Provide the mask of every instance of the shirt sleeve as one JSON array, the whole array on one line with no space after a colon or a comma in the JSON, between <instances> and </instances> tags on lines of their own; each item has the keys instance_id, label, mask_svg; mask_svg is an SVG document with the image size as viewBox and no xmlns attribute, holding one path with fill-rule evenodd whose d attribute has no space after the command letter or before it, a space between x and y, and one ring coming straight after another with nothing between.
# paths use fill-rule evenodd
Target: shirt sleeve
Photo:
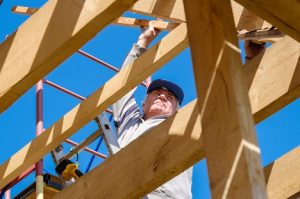
<instances>
[{"instance_id":1,"label":"shirt sleeve","mask_svg":"<svg viewBox=\"0 0 300 199\"><path fill-rule=\"evenodd\" d=\"M135 88L132 90L115 103L114 103L112 107L113 109L113 116L116 128L117 128L117 133L118 137L120 136L120 132L124 132L124 128L126 128L126 124L130 123L132 121L130 120L135 120L141 117L142 113L141 113L139 108L134 97L134 93L137 89ZM121 69L133 63L140 55L144 53L147 49L139 46L140 45L134 44L132 48L122 65Z\"/></svg>"}]
</instances>

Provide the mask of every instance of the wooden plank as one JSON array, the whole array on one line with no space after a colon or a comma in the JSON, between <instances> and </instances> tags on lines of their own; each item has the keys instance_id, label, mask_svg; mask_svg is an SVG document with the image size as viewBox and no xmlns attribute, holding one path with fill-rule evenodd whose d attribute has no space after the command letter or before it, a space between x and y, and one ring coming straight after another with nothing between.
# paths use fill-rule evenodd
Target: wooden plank
<instances>
[{"instance_id":1,"label":"wooden plank","mask_svg":"<svg viewBox=\"0 0 300 199\"><path fill-rule=\"evenodd\" d=\"M260 151L256 143L254 123L251 112L249 100L247 95L246 88L242 79L240 52L236 37L234 23L231 10L230 1L218 0L213 1L209 0L204 1L190 0L185 0L184 4L187 21L189 39L191 50L195 78L204 140L205 153L207 158L207 162L211 189L212 198L237 198L241 196L244 198L267 198L266 194L263 174L260 162Z\"/></svg>"},{"instance_id":2,"label":"wooden plank","mask_svg":"<svg viewBox=\"0 0 300 199\"><path fill-rule=\"evenodd\" d=\"M193 102L179 110L177 114L169 118L160 125L154 128L146 134L141 136L116 154L84 176L77 182L56 195L54 198L108 198L112 199L127 198L140 198L153 190L160 185L191 166L199 160L205 157L202 148L200 117L195 99Z\"/></svg>"},{"instance_id":3,"label":"wooden plank","mask_svg":"<svg viewBox=\"0 0 300 199\"><path fill-rule=\"evenodd\" d=\"M300 4L298 0L291 0L287 2L280 0L234 0L236 1L252 12L258 15L272 24L278 28L286 34L291 36L299 42L300 42L300 25L299 21L300 17Z\"/></svg>"},{"instance_id":4,"label":"wooden plank","mask_svg":"<svg viewBox=\"0 0 300 199\"><path fill-rule=\"evenodd\" d=\"M163 18L169 20L177 22L186 22L183 4L183 0L139 0L130 10L137 13L148 15L159 18ZM252 30L262 28L270 27L271 25L261 19L253 14L251 14L247 11L239 4L233 1L231 1L233 9L234 20L238 30Z\"/></svg>"},{"instance_id":5,"label":"wooden plank","mask_svg":"<svg viewBox=\"0 0 300 199\"><path fill-rule=\"evenodd\" d=\"M150 20L145 20L133 18L123 17L119 17L118 19L113 22L113 24L127 26L134 27L138 27L138 28L142 26L146 27L149 26ZM178 26L178 23L174 23L158 20L152 20L153 26L157 29L162 30L166 30L170 31L174 29L174 28Z\"/></svg>"},{"instance_id":6,"label":"wooden plank","mask_svg":"<svg viewBox=\"0 0 300 199\"><path fill-rule=\"evenodd\" d=\"M274 44L263 53L259 55L249 62L243 67L244 73L249 91L249 97L251 100L251 107L254 114L254 117L256 124L274 113L296 99L300 96L300 43L287 36Z\"/></svg>"},{"instance_id":7,"label":"wooden plank","mask_svg":"<svg viewBox=\"0 0 300 199\"><path fill-rule=\"evenodd\" d=\"M137 13L142 14L149 15L154 17L161 18L174 21L179 23L181 22L185 22L185 15L183 5L183 1L181 0L138 0L140 1L136 2L130 10Z\"/></svg>"},{"instance_id":8,"label":"wooden plank","mask_svg":"<svg viewBox=\"0 0 300 199\"><path fill-rule=\"evenodd\" d=\"M231 0L235 24L238 31L245 30L250 31L259 29L263 29L271 27L272 25L268 23L264 20L253 13L246 9L235 1Z\"/></svg>"},{"instance_id":9,"label":"wooden plank","mask_svg":"<svg viewBox=\"0 0 300 199\"><path fill-rule=\"evenodd\" d=\"M19 14L29 15L33 15L37 10L38 12L38 8L34 8L22 6L13 6L11 10L13 12Z\"/></svg>"},{"instance_id":10,"label":"wooden plank","mask_svg":"<svg viewBox=\"0 0 300 199\"><path fill-rule=\"evenodd\" d=\"M0 166L0 189L2 188L27 168L40 159L46 154L52 150L82 127L95 118L100 113L128 92L180 52L188 46L187 37L186 26L185 24L181 24L139 58L131 65L122 70L88 98L75 107L59 120L39 136L25 146L8 160Z\"/></svg>"},{"instance_id":11,"label":"wooden plank","mask_svg":"<svg viewBox=\"0 0 300 199\"><path fill-rule=\"evenodd\" d=\"M0 113L6 109L17 99L35 83L42 78L56 67L88 41L96 35L99 31L129 8L137 0L91 0L87 2L78 0L53 0L47 2L42 8L20 26L17 31L5 40L0 46Z\"/></svg>"},{"instance_id":12,"label":"wooden plank","mask_svg":"<svg viewBox=\"0 0 300 199\"><path fill-rule=\"evenodd\" d=\"M132 27L136 27L145 26L145 27L149 26L150 20L145 20L133 18L125 17L120 17L115 20L112 23L116 25L120 25ZM179 23L172 23L160 20L151 20L155 28L161 30L166 30L170 31L179 25L177 24ZM38 8L33 8L22 6L15 6L11 9L12 11L13 12L19 14L31 15L38 11Z\"/></svg>"},{"instance_id":13,"label":"wooden plank","mask_svg":"<svg viewBox=\"0 0 300 199\"><path fill-rule=\"evenodd\" d=\"M264 168L265 176L267 183L267 190L269 198L276 199L299 198L300 184L300 147L298 147L289 152L273 162L269 165Z\"/></svg>"},{"instance_id":14,"label":"wooden plank","mask_svg":"<svg viewBox=\"0 0 300 199\"><path fill-rule=\"evenodd\" d=\"M266 29L262 30L252 31L241 33L240 33L237 35L240 40L258 40L256 41L271 40L272 38L276 38L284 37L284 35L281 31L276 28L274 29Z\"/></svg>"}]
</instances>

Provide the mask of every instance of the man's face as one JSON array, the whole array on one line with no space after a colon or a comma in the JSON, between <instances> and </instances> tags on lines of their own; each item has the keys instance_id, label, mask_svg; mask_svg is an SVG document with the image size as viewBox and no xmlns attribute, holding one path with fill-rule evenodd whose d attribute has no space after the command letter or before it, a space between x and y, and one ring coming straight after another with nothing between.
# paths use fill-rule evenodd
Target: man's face
<instances>
[{"instance_id":1,"label":"man's face","mask_svg":"<svg viewBox=\"0 0 300 199\"><path fill-rule=\"evenodd\" d=\"M144 119L148 119L154 116L165 115L171 115L175 113L177 109L177 100L173 93L163 89L158 89L151 92L150 92L146 98L146 99L143 104L144 118Z\"/></svg>"}]
</instances>

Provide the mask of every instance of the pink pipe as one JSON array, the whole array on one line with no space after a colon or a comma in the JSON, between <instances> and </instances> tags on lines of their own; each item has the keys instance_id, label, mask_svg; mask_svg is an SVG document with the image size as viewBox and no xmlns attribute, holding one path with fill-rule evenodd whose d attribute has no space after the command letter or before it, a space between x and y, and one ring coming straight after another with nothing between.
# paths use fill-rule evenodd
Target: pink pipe
<instances>
[{"instance_id":1,"label":"pink pipe","mask_svg":"<svg viewBox=\"0 0 300 199\"><path fill-rule=\"evenodd\" d=\"M147 89L151 83L152 79L150 75L146 80L145 83Z\"/></svg>"},{"instance_id":2,"label":"pink pipe","mask_svg":"<svg viewBox=\"0 0 300 199\"><path fill-rule=\"evenodd\" d=\"M78 94L67 89L63 87L48 80L44 79L43 78L43 82L57 89L70 95L80 100L85 100L86 98ZM112 114L112 111L108 109L105 111L109 113Z\"/></svg>"},{"instance_id":3,"label":"pink pipe","mask_svg":"<svg viewBox=\"0 0 300 199\"><path fill-rule=\"evenodd\" d=\"M96 62L101 64L106 67L116 72L119 72L119 69L99 59L81 50L78 50L77 52L82 55Z\"/></svg>"},{"instance_id":4,"label":"pink pipe","mask_svg":"<svg viewBox=\"0 0 300 199\"><path fill-rule=\"evenodd\" d=\"M43 131L43 81L41 80L37 83L36 88L36 136L39 136ZM36 175L43 175L43 159L42 159L36 163Z\"/></svg>"},{"instance_id":5,"label":"pink pipe","mask_svg":"<svg viewBox=\"0 0 300 199\"><path fill-rule=\"evenodd\" d=\"M19 176L12 181L7 188L8 189L9 189L22 180L30 174L35 170L35 165L33 165L25 171ZM0 192L1 194L1 190Z\"/></svg>"},{"instance_id":6,"label":"pink pipe","mask_svg":"<svg viewBox=\"0 0 300 199\"><path fill-rule=\"evenodd\" d=\"M93 56L82 50L78 50L77 52L82 55L96 62L101 64L106 67L116 72L118 72L121 70L109 64L108 63L101 60ZM142 82L141 84L146 87L147 87L146 83Z\"/></svg>"},{"instance_id":7,"label":"pink pipe","mask_svg":"<svg viewBox=\"0 0 300 199\"><path fill-rule=\"evenodd\" d=\"M69 90L50 81L45 79L43 79L43 82L57 89L70 95L80 100L85 100L86 98Z\"/></svg>"},{"instance_id":8,"label":"pink pipe","mask_svg":"<svg viewBox=\"0 0 300 199\"><path fill-rule=\"evenodd\" d=\"M98 152L87 147L86 147L82 150L84 150L92 154L101 158L106 159L107 157L107 156ZM78 146L79 144L69 139L65 140L66 143L68 143L73 146Z\"/></svg>"},{"instance_id":9,"label":"pink pipe","mask_svg":"<svg viewBox=\"0 0 300 199\"><path fill-rule=\"evenodd\" d=\"M8 189L5 193L5 199L10 199L11 198L10 195L10 189Z\"/></svg>"}]
</instances>

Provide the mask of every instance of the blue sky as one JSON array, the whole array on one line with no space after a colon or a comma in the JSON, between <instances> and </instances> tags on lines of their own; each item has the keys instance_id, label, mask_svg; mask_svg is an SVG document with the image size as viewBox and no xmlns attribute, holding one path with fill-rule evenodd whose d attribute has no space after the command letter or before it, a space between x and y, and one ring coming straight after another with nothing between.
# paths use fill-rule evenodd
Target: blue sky
<instances>
[{"instance_id":1,"label":"blue sky","mask_svg":"<svg viewBox=\"0 0 300 199\"><path fill-rule=\"evenodd\" d=\"M297 121L300 117L299 100L296 100L285 108L260 123L256 126L258 142L262 152L262 164L266 165L287 152L299 145L300 141L300 128ZM1 141L0 148L1 154L0 159L0 163L2 163L35 137L35 86L29 90L15 103L6 111L0 115L0 123ZM109 79L116 73L76 53L56 69L45 77L45 78L86 97L92 93ZM94 38L81 48L87 52L117 67L121 65L123 60L140 33L139 28L134 28L115 26L109 26L102 31ZM184 105L196 98L190 53L188 48L152 76L153 79L162 78L170 80L180 85L185 91ZM75 106L80 101L51 87L44 85L44 128L47 128ZM24 0L4 0L0 8L0 43L4 41L6 36L11 34L29 17L24 15L14 14L10 12L11 6L18 5L33 7L39 7L45 3L45 0L38 0L34 1ZM210 198L209 188L206 164L205 159L194 167L193 186L193 192L194 198ZM93 122L91 122L70 139L79 142L97 129L97 125ZM33 182L33 175L31 175L13 188L12 193L13 196ZM91 155L85 152L81 152L79 156L80 169L85 171ZM45 157L45 172L54 173L54 165L49 156ZM137 92L137 102L141 102L145 93L145 88L140 87ZM93 167L102 162L101 158L94 158ZM101 145L100 151L106 153L105 145ZM89 147L94 148L97 142L93 142ZM164 36L167 32L162 32L158 39ZM64 144L66 150L70 149L70 145ZM127 12L126 16L135 16Z\"/></svg>"}]
</instances>

